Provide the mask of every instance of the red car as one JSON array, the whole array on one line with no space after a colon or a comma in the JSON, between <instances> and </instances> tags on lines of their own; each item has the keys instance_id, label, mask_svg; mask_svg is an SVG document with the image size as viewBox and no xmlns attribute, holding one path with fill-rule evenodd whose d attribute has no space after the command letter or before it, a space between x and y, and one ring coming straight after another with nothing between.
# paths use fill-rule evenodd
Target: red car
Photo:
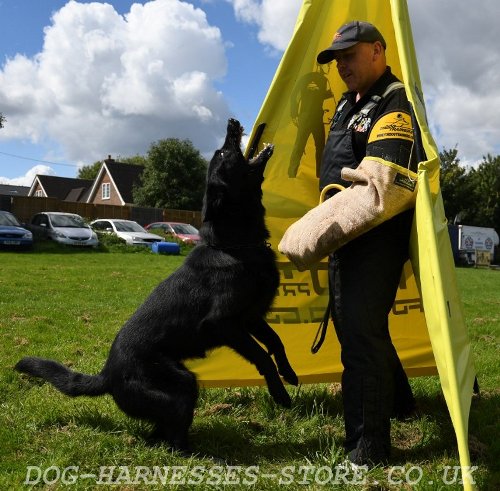
<instances>
[{"instance_id":1,"label":"red car","mask_svg":"<svg viewBox=\"0 0 500 491\"><path fill-rule=\"evenodd\" d=\"M155 222L145 226L145 229L153 233L160 233L173 235L176 238L186 243L192 243L196 244L200 242L199 230L189 224L177 222Z\"/></svg>"}]
</instances>

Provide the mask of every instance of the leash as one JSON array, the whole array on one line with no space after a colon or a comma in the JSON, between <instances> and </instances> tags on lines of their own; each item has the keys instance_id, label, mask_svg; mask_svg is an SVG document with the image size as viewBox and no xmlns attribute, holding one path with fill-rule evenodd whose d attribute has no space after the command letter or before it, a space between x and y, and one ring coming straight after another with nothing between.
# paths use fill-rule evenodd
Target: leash
<instances>
[{"instance_id":1,"label":"leash","mask_svg":"<svg viewBox=\"0 0 500 491\"><path fill-rule=\"evenodd\" d=\"M329 320L331 312L331 303L329 299L323 319L320 323L314 339L313 343L311 347L311 353L316 354L322 346L325 339Z\"/></svg>"},{"instance_id":2,"label":"leash","mask_svg":"<svg viewBox=\"0 0 500 491\"><path fill-rule=\"evenodd\" d=\"M328 303L322 320L320 323L311 347L311 353L316 354L319 350L323 344L325 339L328 325L331 314L331 300L329 295ZM341 191L345 189L345 187L339 184L329 184L323 188L320 194L319 204L321 204L325 199L326 194L329 190L334 189Z\"/></svg>"}]
</instances>

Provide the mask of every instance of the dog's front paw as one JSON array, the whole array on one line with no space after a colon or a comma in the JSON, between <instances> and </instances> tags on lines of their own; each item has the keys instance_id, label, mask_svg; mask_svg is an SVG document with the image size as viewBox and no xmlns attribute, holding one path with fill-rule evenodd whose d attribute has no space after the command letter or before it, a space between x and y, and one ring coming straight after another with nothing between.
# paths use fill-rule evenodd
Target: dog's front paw
<instances>
[{"instance_id":1,"label":"dog's front paw","mask_svg":"<svg viewBox=\"0 0 500 491\"><path fill-rule=\"evenodd\" d=\"M279 371L280 375L284 378L285 381L292 385L297 386L299 382L296 374L290 365L284 367L280 367Z\"/></svg>"},{"instance_id":2,"label":"dog's front paw","mask_svg":"<svg viewBox=\"0 0 500 491\"><path fill-rule=\"evenodd\" d=\"M262 151L260 152L259 157L267 161L272 155L274 151L274 145L269 143L266 143Z\"/></svg>"},{"instance_id":3,"label":"dog's front paw","mask_svg":"<svg viewBox=\"0 0 500 491\"><path fill-rule=\"evenodd\" d=\"M248 162L252 166L257 166L262 165L268 161L272 155L274 151L274 145L266 143L262 151L255 157Z\"/></svg>"},{"instance_id":4,"label":"dog's front paw","mask_svg":"<svg viewBox=\"0 0 500 491\"><path fill-rule=\"evenodd\" d=\"M283 350L282 354L278 351L275 355L275 359L278 370L278 373L282 376L285 381L292 385L297 386L299 382L296 374L290 364Z\"/></svg>"}]
</instances>

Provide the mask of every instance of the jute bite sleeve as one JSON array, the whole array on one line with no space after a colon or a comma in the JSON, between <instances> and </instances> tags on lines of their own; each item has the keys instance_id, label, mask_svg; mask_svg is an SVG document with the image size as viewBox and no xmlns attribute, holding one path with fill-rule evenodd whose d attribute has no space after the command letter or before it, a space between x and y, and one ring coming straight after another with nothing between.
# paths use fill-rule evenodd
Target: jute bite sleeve
<instances>
[{"instance_id":1,"label":"jute bite sleeve","mask_svg":"<svg viewBox=\"0 0 500 491\"><path fill-rule=\"evenodd\" d=\"M343 168L342 178L353 183L350 186L312 209L288 228L278 246L278 250L289 258L296 266L299 271L303 271L350 241L396 215L415 206L417 189L416 182L417 174L386 160L365 157L356 169Z\"/></svg>"}]
</instances>

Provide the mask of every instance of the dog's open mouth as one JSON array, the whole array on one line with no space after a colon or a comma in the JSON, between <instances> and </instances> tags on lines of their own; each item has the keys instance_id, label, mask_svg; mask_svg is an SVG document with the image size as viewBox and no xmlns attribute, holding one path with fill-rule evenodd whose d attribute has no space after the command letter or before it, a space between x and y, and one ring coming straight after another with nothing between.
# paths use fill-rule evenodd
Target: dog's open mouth
<instances>
[{"instance_id":1,"label":"dog's open mouth","mask_svg":"<svg viewBox=\"0 0 500 491\"><path fill-rule=\"evenodd\" d=\"M236 120L232 118L228 120L227 131L227 137L225 146L229 142L236 147L240 147L244 129L240 123Z\"/></svg>"},{"instance_id":2,"label":"dog's open mouth","mask_svg":"<svg viewBox=\"0 0 500 491\"><path fill-rule=\"evenodd\" d=\"M244 129L238 120L232 118L228 120L226 140L221 150L224 154L224 150L232 148L237 149L241 152L241 145L242 137L244 133ZM273 150L273 145L269 143L265 143L261 152L251 159L245 160L252 168L264 167L267 161L272 154Z\"/></svg>"}]
</instances>

